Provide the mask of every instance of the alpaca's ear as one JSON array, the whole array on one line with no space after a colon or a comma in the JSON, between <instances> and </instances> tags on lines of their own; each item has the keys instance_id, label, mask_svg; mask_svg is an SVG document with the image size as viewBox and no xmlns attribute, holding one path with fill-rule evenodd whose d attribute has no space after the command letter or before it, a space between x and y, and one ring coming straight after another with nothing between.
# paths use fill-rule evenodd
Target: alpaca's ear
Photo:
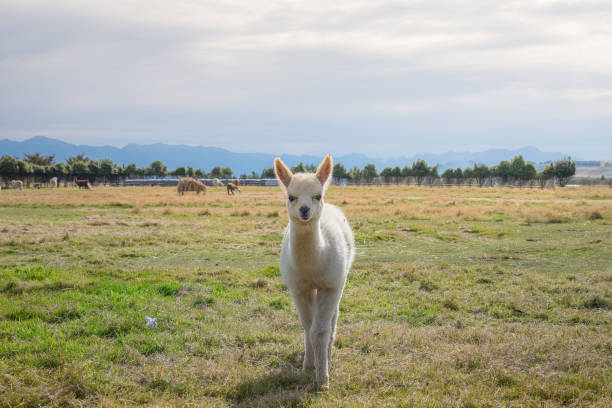
<instances>
[{"instance_id":1,"label":"alpaca's ear","mask_svg":"<svg viewBox=\"0 0 612 408\"><path fill-rule=\"evenodd\" d=\"M274 163L274 170L277 178L281 183L281 187L284 191L288 187L293 175L289 168L284 164L280 158L275 158Z\"/></svg>"},{"instance_id":2,"label":"alpaca's ear","mask_svg":"<svg viewBox=\"0 0 612 408\"><path fill-rule=\"evenodd\" d=\"M332 177L333 165L333 161L331 155L326 155L326 156L321 163L317 169L316 174L317 178L326 189L331 181Z\"/></svg>"}]
</instances>

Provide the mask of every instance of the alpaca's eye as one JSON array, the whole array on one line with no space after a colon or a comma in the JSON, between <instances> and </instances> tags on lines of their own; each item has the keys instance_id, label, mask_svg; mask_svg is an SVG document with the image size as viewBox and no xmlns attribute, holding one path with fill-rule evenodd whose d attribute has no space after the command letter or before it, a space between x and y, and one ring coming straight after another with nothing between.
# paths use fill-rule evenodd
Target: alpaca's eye
<instances>
[{"instance_id":1,"label":"alpaca's eye","mask_svg":"<svg viewBox=\"0 0 612 408\"><path fill-rule=\"evenodd\" d=\"M320 201L322 197L321 194L318 194L314 196L313 195L313 199Z\"/></svg>"},{"instance_id":2,"label":"alpaca's eye","mask_svg":"<svg viewBox=\"0 0 612 408\"><path fill-rule=\"evenodd\" d=\"M296 200L296 197L291 195L288 196L289 201L293 202L294 201Z\"/></svg>"}]
</instances>

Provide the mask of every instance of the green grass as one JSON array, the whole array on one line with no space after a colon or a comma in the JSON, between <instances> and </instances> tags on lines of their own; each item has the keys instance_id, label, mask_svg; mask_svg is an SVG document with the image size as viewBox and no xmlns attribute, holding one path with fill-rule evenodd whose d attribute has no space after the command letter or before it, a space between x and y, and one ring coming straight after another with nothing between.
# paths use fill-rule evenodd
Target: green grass
<instances>
[{"instance_id":1,"label":"green grass","mask_svg":"<svg viewBox=\"0 0 612 408\"><path fill-rule=\"evenodd\" d=\"M611 198L598 198L597 216L579 213L580 198L562 197L558 212L542 215L541 192L515 192L522 201L520 208L506 190L474 190L451 202L446 191L422 189L413 194L424 198L406 200L403 188L367 189L333 189L329 201L341 203L354 227L358 254L344 293L330 373L330 391L316 393L313 376L301 372L302 332L289 294L281 281L278 260L286 214L276 201L270 203L271 189L245 189L239 198L229 198L213 192L188 204L169 190L150 189L161 196L159 203L130 204L110 194L107 202L47 205L36 200L38 191L28 191L29 205L5 201L0 207L0 406L188 406L355 407L610 406L612 400L612 257L610 228ZM504 197L493 213L472 218L491 206L490 197ZM146 327L145 316L157 318L158 328ZM94 198L108 191L84 192Z\"/></svg>"}]
</instances>

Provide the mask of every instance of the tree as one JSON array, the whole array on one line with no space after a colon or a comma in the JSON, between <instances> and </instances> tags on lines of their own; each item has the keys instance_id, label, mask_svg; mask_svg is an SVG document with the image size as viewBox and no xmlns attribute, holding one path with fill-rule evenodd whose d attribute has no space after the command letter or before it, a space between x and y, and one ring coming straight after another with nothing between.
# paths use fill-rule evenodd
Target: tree
<instances>
[{"instance_id":1,"label":"tree","mask_svg":"<svg viewBox=\"0 0 612 408\"><path fill-rule=\"evenodd\" d=\"M554 165L550 164L540 172L538 173L537 174L536 178L538 182L541 189L544 189L548 181L554 178Z\"/></svg>"},{"instance_id":2,"label":"tree","mask_svg":"<svg viewBox=\"0 0 612 408\"><path fill-rule=\"evenodd\" d=\"M406 166L402 169L401 170L401 177L407 178L412 176L412 168L408 166Z\"/></svg>"},{"instance_id":3,"label":"tree","mask_svg":"<svg viewBox=\"0 0 612 408\"><path fill-rule=\"evenodd\" d=\"M463 184L464 182L464 174L462 169L460 168L456 168L454 172L456 185L457 184Z\"/></svg>"},{"instance_id":4,"label":"tree","mask_svg":"<svg viewBox=\"0 0 612 408\"><path fill-rule=\"evenodd\" d=\"M258 179L259 177L259 175L254 171L253 170L250 176L251 179Z\"/></svg>"},{"instance_id":5,"label":"tree","mask_svg":"<svg viewBox=\"0 0 612 408\"><path fill-rule=\"evenodd\" d=\"M69 175L70 169L68 166L62 163L57 163L52 166L51 174L56 177L61 178L67 177Z\"/></svg>"},{"instance_id":6,"label":"tree","mask_svg":"<svg viewBox=\"0 0 612 408\"><path fill-rule=\"evenodd\" d=\"M222 178L222 170L220 166L216 166L210 171L209 176L212 178Z\"/></svg>"},{"instance_id":7,"label":"tree","mask_svg":"<svg viewBox=\"0 0 612 408\"><path fill-rule=\"evenodd\" d=\"M194 175L194 169L190 166L188 166L186 170L186 175L190 177L193 177Z\"/></svg>"},{"instance_id":8,"label":"tree","mask_svg":"<svg viewBox=\"0 0 612 408\"><path fill-rule=\"evenodd\" d=\"M35 164L31 164L31 174L33 174L36 178L40 179L44 177L46 173L46 167L41 165Z\"/></svg>"},{"instance_id":9,"label":"tree","mask_svg":"<svg viewBox=\"0 0 612 408\"><path fill-rule=\"evenodd\" d=\"M493 176L499 178L502 184L506 184L510 178L511 177L510 164L508 161L503 160L496 166L492 169Z\"/></svg>"},{"instance_id":10,"label":"tree","mask_svg":"<svg viewBox=\"0 0 612 408\"><path fill-rule=\"evenodd\" d=\"M228 167L226 167L222 169L222 174L224 178L231 178L233 174L233 170L230 168Z\"/></svg>"},{"instance_id":11,"label":"tree","mask_svg":"<svg viewBox=\"0 0 612 408\"><path fill-rule=\"evenodd\" d=\"M348 173L348 178L353 181L356 182L360 181L362 177L362 173L360 169L356 166Z\"/></svg>"},{"instance_id":12,"label":"tree","mask_svg":"<svg viewBox=\"0 0 612 408\"><path fill-rule=\"evenodd\" d=\"M455 170L451 168L447 168L443 173L441 177L443 178L445 183L449 185L452 180L456 180Z\"/></svg>"},{"instance_id":13,"label":"tree","mask_svg":"<svg viewBox=\"0 0 612 408\"><path fill-rule=\"evenodd\" d=\"M276 178L274 170L272 167L270 168L264 169L261 174L261 178L264 179Z\"/></svg>"},{"instance_id":14,"label":"tree","mask_svg":"<svg viewBox=\"0 0 612 408\"><path fill-rule=\"evenodd\" d=\"M167 168L165 164L159 160L155 160L157 161L153 161L148 167L147 170L147 174L162 177L166 175L167 173Z\"/></svg>"},{"instance_id":15,"label":"tree","mask_svg":"<svg viewBox=\"0 0 612 408\"><path fill-rule=\"evenodd\" d=\"M123 174L128 177L136 176L139 175L139 170L136 165L135 163L129 163L123 170Z\"/></svg>"},{"instance_id":16,"label":"tree","mask_svg":"<svg viewBox=\"0 0 612 408\"><path fill-rule=\"evenodd\" d=\"M455 175L454 169L450 168L447 168L442 174L442 178L448 179L453 178L455 177L454 173Z\"/></svg>"},{"instance_id":17,"label":"tree","mask_svg":"<svg viewBox=\"0 0 612 408\"><path fill-rule=\"evenodd\" d=\"M542 172L545 175L550 178L554 178L555 174L555 167L553 163L551 163L545 167Z\"/></svg>"},{"instance_id":18,"label":"tree","mask_svg":"<svg viewBox=\"0 0 612 408\"><path fill-rule=\"evenodd\" d=\"M560 187L565 187L568 183L571 177L575 175L576 167L575 162L571 160L571 156L567 158L554 163L554 174L558 182Z\"/></svg>"},{"instance_id":19,"label":"tree","mask_svg":"<svg viewBox=\"0 0 612 408\"><path fill-rule=\"evenodd\" d=\"M381 171L380 176L382 177L389 178L393 177L397 178L401 177L401 169L398 167L393 168L389 167L386 167Z\"/></svg>"},{"instance_id":20,"label":"tree","mask_svg":"<svg viewBox=\"0 0 612 408\"><path fill-rule=\"evenodd\" d=\"M510 177L514 179L519 181L523 180L524 169L525 165L526 165L522 155L514 157L510 163L509 167L509 171Z\"/></svg>"},{"instance_id":21,"label":"tree","mask_svg":"<svg viewBox=\"0 0 612 408\"><path fill-rule=\"evenodd\" d=\"M77 177L78 178L85 178L90 174L89 169L88 163L84 161L75 161L70 165L71 169L71 174Z\"/></svg>"},{"instance_id":22,"label":"tree","mask_svg":"<svg viewBox=\"0 0 612 408\"><path fill-rule=\"evenodd\" d=\"M343 178L347 178L347 172L343 164L341 163L337 163L334 165L333 172L333 177L336 178L342 179Z\"/></svg>"},{"instance_id":23,"label":"tree","mask_svg":"<svg viewBox=\"0 0 612 408\"><path fill-rule=\"evenodd\" d=\"M386 167L380 172L380 176L386 178L394 177L393 176L393 169L390 167Z\"/></svg>"},{"instance_id":24,"label":"tree","mask_svg":"<svg viewBox=\"0 0 612 408\"><path fill-rule=\"evenodd\" d=\"M102 175L100 167L99 162L95 161L89 161L88 163L89 171L89 175L94 178Z\"/></svg>"},{"instance_id":25,"label":"tree","mask_svg":"<svg viewBox=\"0 0 612 408\"><path fill-rule=\"evenodd\" d=\"M184 177L186 174L186 172L185 167L179 166L181 167L178 167L174 170L173 175L180 177Z\"/></svg>"},{"instance_id":26,"label":"tree","mask_svg":"<svg viewBox=\"0 0 612 408\"><path fill-rule=\"evenodd\" d=\"M523 182L531 181L535 179L537 175L537 170L534 164L530 162L527 162L523 170L521 180L522 178Z\"/></svg>"},{"instance_id":27,"label":"tree","mask_svg":"<svg viewBox=\"0 0 612 408\"><path fill-rule=\"evenodd\" d=\"M474 164L473 170L472 171L472 175L474 179L476 179L477 182L480 187L482 187L487 179L490 177L490 172L488 166L485 164L480 165Z\"/></svg>"},{"instance_id":28,"label":"tree","mask_svg":"<svg viewBox=\"0 0 612 408\"><path fill-rule=\"evenodd\" d=\"M47 155L41 155L40 153L36 152L37 153L28 154L24 154L24 161L41 166L47 166L53 164L54 158L55 158L55 154Z\"/></svg>"},{"instance_id":29,"label":"tree","mask_svg":"<svg viewBox=\"0 0 612 408\"><path fill-rule=\"evenodd\" d=\"M7 181L14 178L18 176L20 169L19 162L20 160L12 156L5 155L0 158L0 176Z\"/></svg>"},{"instance_id":30,"label":"tree","mask_svg":"<svg viewBox=\"0 0 612 408\"><path fill-rule=\"evenodd\" d=\"M376 168L374 164L367 164L364 168L362 174L363 178L365 178L368 182L372 180L374 178L378 176L378 174Z\"/></svg>"},{"instance_id":31,"label":"tree","mask_svg":"<svg viewBox=\"0 0 612 408\"><path fill-rule=\"evenodd\" d=\"M195 170L194 175L199 178L204 178L205 176L205 174L201 168L199 168Z\"/></svg>"},{"instance_id":32,"label":"tree","mask_svg":"<svg viewBox=\"0 0 612 408\"><path fill-rule=\"evenodd\" d=\"M69 157L65 160L68 165L72 165L75 162L79 161L83 162L87 162L91 160L83 153L82 153L75 156Z\"/></svg>"},{"instance_id":33,"label":"tree","mask_svg":"<svg viewBox=\"0 0 612 408\"><path fill-rule=\"evenodd\" d=\"M295 173L306 172L308 171L307 167L301 162L299 164L291 168L291 172L295 174Z\"/></svg>"},{"instance_id":34,"label":"tree","mask_svg":"<svg viewBox=\"0 0 612 408\"><path fill-rule=\"evenodd\" d=\"M413 163L411 171L411 175L416 178L417 185L421 185L425 178L430 174L430 170L427 164L424 160L419 160Z\"/></svg>"},{"instance_id":35,"label":"tree","mask_svg":"<svg viewBox=\"0 0 612 408\"><path fill-rule=\"evenodd\" d=\"M20 177L28 177L33 172L31 164L27 162L20 160L18 160L18 164L19 168L18 175Z\"/></svg>"},{"instance_id":36,"label":"tree","mask_svg":"<svg viewBox=\"0 0 612 408\"><path fill-rule=\"evenodd\" d=\"M471 168L466 168L463 172L464 180L466 180L470 186L472 183L472 179L474 178L473 169Z\"/></svg>"},{"instance_id":37,"label":"tree","mask_svg":"<svg viewBox=\"0 0 612 408\"><path fill-rule=\"evenodd\" d=\"M118 175L118 167L110 158L106 158L99 161L99 170L101 175L103 176L105 181L107 179L111 180L113 177Z\"/></svg>"}]
</instances>

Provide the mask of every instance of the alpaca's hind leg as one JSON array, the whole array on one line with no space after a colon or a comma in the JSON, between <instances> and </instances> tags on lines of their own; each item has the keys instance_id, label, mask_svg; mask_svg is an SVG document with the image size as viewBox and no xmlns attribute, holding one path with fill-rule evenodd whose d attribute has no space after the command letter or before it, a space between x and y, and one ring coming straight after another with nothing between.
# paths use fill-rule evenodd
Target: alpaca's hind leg
<instances>
[{"instance_id":1,"label":"alpaca's hind leg","mask_svg":"<svg viewBox=\"0 0 612 408\"><path fill-rule=\"evenodd\" d=\"M319 387L328 385L329 377L328 372L330 339L332 331L332 323L334 316L337 312L342 290L332 289L326 289L324 290L318 289L316 299L316 309L310 333L311 340L314 346L316 378L316 382Z\"/></svg>"},{"instance_id":2,"label":"alpaca's hind leg","mask_svg":"<svg viewBox=\"0 0 612 408\"><path fill-rule=\"evenodd\" d=\"M303 370L312 370L315 368L314 355L314 350L312 342L309 335L310 329L311 329L315 305L315 290L307 289L309 290L297 291L293 294L293 298L299 317L299 318L304 330L304 351Z\"/></svg>"}]
</instances>

